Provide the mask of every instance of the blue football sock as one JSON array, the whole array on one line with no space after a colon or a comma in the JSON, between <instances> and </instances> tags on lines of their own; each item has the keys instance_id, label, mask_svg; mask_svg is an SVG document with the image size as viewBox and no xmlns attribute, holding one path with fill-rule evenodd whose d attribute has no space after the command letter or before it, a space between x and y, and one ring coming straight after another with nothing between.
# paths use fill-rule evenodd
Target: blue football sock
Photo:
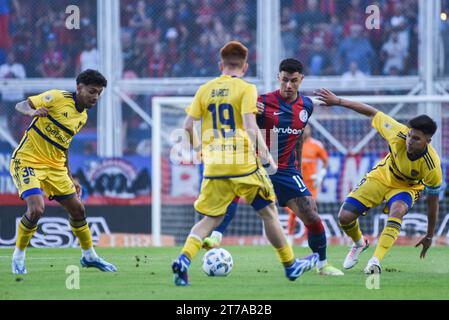
<instances>
[{"instance_id":1,"label":"blue football sock","mask_svg":"<svg viewBox=\"0 0 449 320\"><path fill-rule=\"evenodd\" d=\"M234 217L236 212L238 203L235 201L233 201L228 207L223 221L222 220L221 224L214 230L223 234Z\"/></svg>"},{"instance_id":2,"label":"blue football sock","mask_svg":"<svg viewBox=\"0 0 449 320\"><path fill-rule=\"evenodd\" d=\"M326 253L327 243L325 231L321 220L313 225L306 225L308 234L308 242L309 246L313 252L319 253L319 260L322 261L326 260Z\"/></svg>"}]
</instances>

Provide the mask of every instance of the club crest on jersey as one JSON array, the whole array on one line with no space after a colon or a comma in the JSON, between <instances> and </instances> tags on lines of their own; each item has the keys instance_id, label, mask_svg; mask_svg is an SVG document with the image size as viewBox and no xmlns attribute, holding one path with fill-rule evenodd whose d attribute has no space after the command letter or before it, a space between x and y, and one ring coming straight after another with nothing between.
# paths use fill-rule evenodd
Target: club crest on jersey
<instances>
[{"instance_id":1,"label":"club crest on jersey","mask_svg":"<svg viewBox=\"0 0 449 320\"><path fill-rule=\"evenodd\" d=\"M418 176L419 174L419 172L415 170L411 170L411 176L414 177Z\"/></svg>"},{"instance_id":2,"label":"club crest on jersey","mask_svg":"<svg viewBox=\"0 0 449 320\"><path fill-rule=\"evenodd\" d=\"M303 122L305 122L303 123L307 122L308 118L308 114L306 110L302 110L299 115L299 119Z\"/></svg>"},{"instance_id":3,"label":"club crest on jersey","mask_svg":"<svg viewBox=\"0 0 449 320\"><path fill-rule=\"evenodd\" d=\"M49 102L53 99L53 97L50 93L48 96L47 94L44 98L44 101L48 103Z\"/></svg>"}]
</instances>

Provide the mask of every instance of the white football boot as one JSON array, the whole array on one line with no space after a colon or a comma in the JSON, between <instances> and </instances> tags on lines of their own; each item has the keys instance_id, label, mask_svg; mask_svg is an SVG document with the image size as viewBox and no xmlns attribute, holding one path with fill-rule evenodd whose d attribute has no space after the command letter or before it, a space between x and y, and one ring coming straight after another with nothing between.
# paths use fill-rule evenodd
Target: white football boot
<instances>
[{"instance_id":1,"label":"white football boot","mask_svg":"<svg viewBox=\"0 0 449 320\"><path fill-rule=\"evenodd\" d=\"M343 266L345 269L349 269L355 266L358 262L359 255L369 247L369 241L366 239L364 239L364 245L362 246L358 246L354 244L344 260Z\"/></svg>"}]
</instances>

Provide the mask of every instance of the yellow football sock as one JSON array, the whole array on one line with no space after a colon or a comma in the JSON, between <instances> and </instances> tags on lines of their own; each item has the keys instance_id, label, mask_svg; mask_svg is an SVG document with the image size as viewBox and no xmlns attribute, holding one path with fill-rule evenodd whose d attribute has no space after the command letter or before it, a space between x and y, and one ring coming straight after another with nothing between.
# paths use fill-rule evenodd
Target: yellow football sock
<instances>
[{"instance_id":1,"label":"yellow football sock","mask_svg":"<svg viewBox=\"0 0 449 320\"><path fill-rule=\"evenodd\" d=\"M93 247L93 245L91 233L88 225L86 219L81 220L77 221L70 219L70 223L72 231L74 234L78 239L80 244L80 247L84 250L86 250Z\"/></svg>"},{"instance_id":2,"label":"yellow football sock","mask_svg":"<svg viewBox=\"0 0 449 320\"><path fill-rule=\"evenodd\" d=\"M281 248L276 248L276 253L279 259L284 266L288 266L292 265L295 259L293 251L291 246L287 244L287 245Z\"/></svg>"},{"instance_id":3,"label":"yellow football sock","mask_svg":"<svg viewBox=\"0 0 449 320\"><path fill-rule=\"evenodd\" d=\"M354 243L358 242L362 237L362 233L359 226L358 219L356 219L356 220L347 225L344 225L340 224L341 229L352 239Z\"/></svg>"},{"instance_id":4,"label":"yellow football sock","mask_svg":"<svg viewBox=\"0 0 449 320\"><path fill-rule=\"evenodd\" d=\"M25 250L29 243L33 235L37 229L37 224L32 222L24 215L22 218L18 228L18 233L16 241L16 247L21 250Z\"/></svg>"},{"instance_id":5,"label":"yellow football sock","mask_svg":"<svg viewBox=\"0 0 449 320\"><path fill-rule=\"evenodd\" d=\"M202 241L198 236L190 234L186 240L186 241L183 248L182 249L182 253L188 257L191 262L201 248L202 246Z\"/></svg>"},{"instance_id":6,"label":"yellow football sock","mask_svg":"<svg viewBox=\"0 0 449 320\"><path fill-rule=\"evenodd\" d=\"M393 245L397 238L400 232L401 224L402 220L398 218L389 217L386 225L379 239L374 255L379 261L382 261L385 255L390 249Z\"/></svg>"}]
</instances>

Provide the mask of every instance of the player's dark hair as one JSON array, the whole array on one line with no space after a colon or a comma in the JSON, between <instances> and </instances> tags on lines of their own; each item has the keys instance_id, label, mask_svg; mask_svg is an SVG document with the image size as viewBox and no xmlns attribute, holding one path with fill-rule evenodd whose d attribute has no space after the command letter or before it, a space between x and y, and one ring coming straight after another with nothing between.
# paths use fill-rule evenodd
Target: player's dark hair
<instances>
[{"instance_id":1,"label":"player's dark hair","mask_svg":"<svg viewBox=\"0 0 449 320\"><path fill-rule=\"evenodd\" d=\"M105 77L99 72L95 70L89 69L87 69L79 74L76 79L77 85L79 84L90 85L94 85L98 86L107 87L107 81Z\"/></svg>"},{"instance_id":2,"label":"player's dark hair","mask_svg":"<svg viewBox=\"0 0 449 320\"><path fill-rule=\"evenodd\" d=\"M418 130L422 132L427 135L433 136L437 130L437 126L436 122L426 115L420 115L410 120L408 124L410 128Z\"/></svg>"},{"instance_id":3,"label":"player's dark hair","mask_svg":"<svg viewBox=\"0 0 449 320\"><path fill-rule=\"evenodd\" d=\"M287 58L289 59L285 59L280 63L279 68L279 72L285 71L283 72L293 73L297 72L301 74L303 74L303 64L298 60L291 58Z\"/></svg>"},{"instance_id":4,"label":"player's dark hair","mask_svg":"<svg viewBox=\"0 0 449 320\"><path fill-rule=\"evenodd\" d=\"M226 43L220 51L220 55L223 63L226 66L239 68L243 67L247 60L248 54L248 49L241 42L237 41L231 41Z\"/></svg>"}]
</instances>

